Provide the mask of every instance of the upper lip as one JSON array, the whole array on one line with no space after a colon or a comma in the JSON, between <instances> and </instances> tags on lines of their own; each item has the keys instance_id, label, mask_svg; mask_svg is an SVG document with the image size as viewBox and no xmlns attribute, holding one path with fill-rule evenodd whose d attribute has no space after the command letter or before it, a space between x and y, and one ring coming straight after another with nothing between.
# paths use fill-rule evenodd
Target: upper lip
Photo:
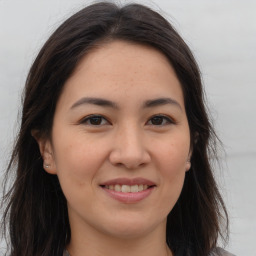
<instances>
[{"instance_id":1,"label":"upper lip","mask_svg":"<svg viewBox=\"0 0 256 256\"><path fill-rule=\"evenodd\" d=\"M101 186L118 185L116 184L123 185L130 185L130 186L134 185L138 185L142 184L143 185L153 186L157 185L152 181L141 177L136 177L138 178L118 178L110 180L107 181L100 184Z\"/></svg>"}]
</instances>

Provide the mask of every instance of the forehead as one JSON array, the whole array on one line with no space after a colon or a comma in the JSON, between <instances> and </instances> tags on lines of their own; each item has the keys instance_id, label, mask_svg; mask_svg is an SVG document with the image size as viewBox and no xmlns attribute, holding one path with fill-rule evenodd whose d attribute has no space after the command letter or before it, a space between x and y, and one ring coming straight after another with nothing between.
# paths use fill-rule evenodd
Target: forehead
<instances>
[{"instance_id":1,"label":"forehead","mask_svg":"<svg viewBox=\"0 0 256 256\"><path fill-rule=\"evenodd\" d=\"M82 68L85 72L85 69L95 71L94 68L98 66L99 67L104 67L104 69L98 69L97 72L107 72L116 75L124 75L123 69L127 68L125 73L133 72L136 74L143 72L159 72L159 69L163 69L163 65L167 69L172 70L171 64L165 55L158 50L150 46L126 41L120 40L115 40L96 47L84 56L76 68L74 74L72 75L76 75ZM161 66L158 70L157 66L161 63Z\"/></svg>"},{"instance_id":2,"label":"forehead","mask_svg":"<svg viewBox=\"0 0 256 256\"><path fill-rule=\"evenodd\" d=\"M128 97L136 98L141 97L163 97L168 92L178 98L178 100L183 103L183 97L180 83L169 61L166 56L156 49L152 47L123 41L114 41L102 45L94 49L84 56L76 68L72 75L67 81L64 86L63 96L76 99L82 96L93 97L97 96L104 97L114 97L119 98L124 94Z\"/></svg>"}]
</instances>

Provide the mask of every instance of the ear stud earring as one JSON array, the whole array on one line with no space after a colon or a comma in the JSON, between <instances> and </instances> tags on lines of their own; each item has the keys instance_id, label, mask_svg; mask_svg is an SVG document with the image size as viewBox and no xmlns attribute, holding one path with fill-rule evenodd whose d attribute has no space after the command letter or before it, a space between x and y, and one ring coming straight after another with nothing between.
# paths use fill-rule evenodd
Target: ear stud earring
<instances>
[{"instance_id":1,"label":"ear stud earring","mask_svg":"<svg viewBox=\"0 0 256 256\"><path fill-rule=\"evenodd\" d=\"M187 170L188 171L191 167L191 162L189 158L187 161L186 171Z\"/></svg>"},{"instance_id":2,"label":"ear stud earring","mask_svg":"<svg viewBox=\"0 0 256 256\"><path fill-rule=\"evenodd\" d=\"M46 168L49 168L51 166L48 164L44 164L45 169Z\"/></svg>"}]
</instances>

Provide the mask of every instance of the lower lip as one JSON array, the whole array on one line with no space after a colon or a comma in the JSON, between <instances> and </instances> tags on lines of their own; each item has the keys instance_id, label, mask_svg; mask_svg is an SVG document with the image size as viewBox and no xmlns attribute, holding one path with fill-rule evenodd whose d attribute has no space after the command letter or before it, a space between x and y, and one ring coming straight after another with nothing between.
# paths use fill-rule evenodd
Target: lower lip
<instances>
[{"instance_id":1,"label":"lower lip","mask_svg":"<svg viewBox=\"0 0 256 256\"><path fill-rule=\"evenodd\" d=\"M101 187L107 194L108 195L113 198L121 202L126 203L135 203L140 201L148 197L151 193L155 187L151 187L145 190L138 192L132 192L128 193L120 192L114 190L106 189L108 188Z\"/></svg>"}]
</instances>

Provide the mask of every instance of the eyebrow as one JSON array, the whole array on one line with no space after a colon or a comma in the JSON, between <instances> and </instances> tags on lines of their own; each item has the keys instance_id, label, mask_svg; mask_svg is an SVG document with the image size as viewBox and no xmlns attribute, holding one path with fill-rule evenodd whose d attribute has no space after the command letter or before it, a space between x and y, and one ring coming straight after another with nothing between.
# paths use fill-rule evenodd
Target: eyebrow
<instances>
[{"instance_id":1,"label":"eyebrow","mask_svg":"<svg viewBox=\"0 0 256 256\"><path fill-rule=\"evenodd\" d=\"M75 108L81 105L87 104L91 104L100 106L109 107L117 109L119 107L113 102L105 99L99 98L92 98L84 97L82 98L76 102L71 106L71 109Z\"/></svg>"},{"instance_id":2,"label":"eyebrow","mask_svg":"<svg viewBox=\"0 0 256 256\"><path fill-rule=\"evenodd\" d=\"M182 108L180 104L175 100L171 98L159 98L157 99L149 100L145 101L145 103L143 105L144 108L156 107L157 106L165 105L169 104L174 105L178 107L182 110Z\"/></svg>"},{"instance_id":3,"label":"eyebrow","mask_svg":"<svg viewBox=\"0 0 256 256\"><path fill-rule=\"evenodd\" d=\"M71 110L72 109L85 104L89 104L106 107L110 107L115 109L119 109L118 105L115 103L107 99L99 98L84 97L80 99L71 106ZM148 100L143 103L142 107L144 108L148 108L160 106L170 104L179 107L182 111L182 108L180 104L175 100L171 98L158 98L156 99Z\"/></svg>"}]
</instances>

